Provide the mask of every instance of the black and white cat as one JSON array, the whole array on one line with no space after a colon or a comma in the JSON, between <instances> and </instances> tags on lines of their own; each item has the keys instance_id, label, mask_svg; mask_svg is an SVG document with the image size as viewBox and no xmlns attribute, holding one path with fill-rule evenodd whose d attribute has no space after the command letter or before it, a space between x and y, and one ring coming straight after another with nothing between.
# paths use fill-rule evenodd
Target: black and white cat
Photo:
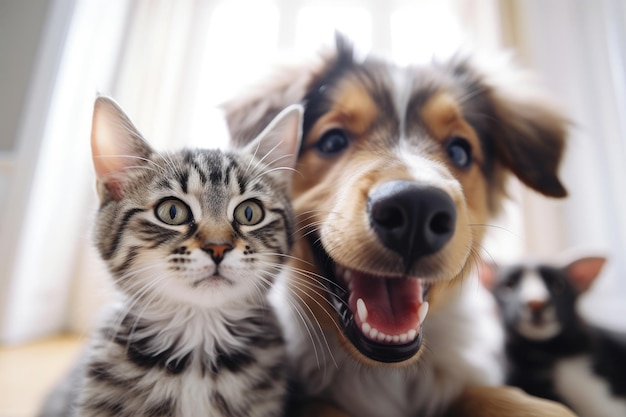
<instances>
[{"instance_id":1,"label":"black and white cat","mask_svg":"<svg viewBox=\"0 0 626 417\"><path fill-rule=\"evenodd\" d=\"M108 318L94 336L82 372L80 392L74 406L74 415L83 417L126 416L166 416L170 417L229 416L267 417L283 415L287 392L284 343L279 325L266 296L291 247L294 222L289 196L290 172L294 167L299 142L302 109L297 105L286 109L246 149L223 152L218 150L185 150L161 154L150 147L120 108L110 98L98 97L95 104L92 132L92 150L100 201L95 227L95 243L113 278L119 297Z\"/></svg>"},{"instance_id":2,"label":"black and white cat","mask_svg":"<svg viewBox=\"0 0 626 417\"><path fill-rule=\"evenodd\" d=\"M599 329L586 323L577 311L577 302L580 295L587 291L598 276L607 260L603 257L589 256L580 258L563 266L559 266L526 262L504 267L497 267L492 264L484 265L481 269L482 281L491 288L498 303L507 336L506 351L509 366L507 383L517 386L534 395L563 402L571 407L582 417L626 417L626 336Z\"/></svg>"}]
</instances>

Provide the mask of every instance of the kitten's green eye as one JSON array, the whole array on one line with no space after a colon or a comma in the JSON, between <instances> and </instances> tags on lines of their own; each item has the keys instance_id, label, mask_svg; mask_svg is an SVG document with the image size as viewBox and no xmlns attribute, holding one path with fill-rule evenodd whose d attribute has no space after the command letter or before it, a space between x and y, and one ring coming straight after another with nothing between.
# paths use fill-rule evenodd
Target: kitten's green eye
<instances>
[{"instance_id":1,"label":"kitten's green eye","mask_svg":"<svg viewBox=\"0 0 626 417\"><path fill-rule=\"evenodd\" d=\"M265 212L260 202L256 200L246 200L238 205L235 209L234 214L235 221L242 225L246 225L248 226L255 225L261 222L264 218Z\"/></svg>"},{"instance_id":2,"label":"kitten's green eye","mask_svg":"<svg viewBox=\"0 0 626 417\"><path fill-rule=\"evenodd\" d=\"M158 219L163 222L170 225L180 225L189 222L191 218L191 213L189 207L179 199L173 198L168 198L161 201L155 208L155 214Z\"/></svg>"}]
</instances>

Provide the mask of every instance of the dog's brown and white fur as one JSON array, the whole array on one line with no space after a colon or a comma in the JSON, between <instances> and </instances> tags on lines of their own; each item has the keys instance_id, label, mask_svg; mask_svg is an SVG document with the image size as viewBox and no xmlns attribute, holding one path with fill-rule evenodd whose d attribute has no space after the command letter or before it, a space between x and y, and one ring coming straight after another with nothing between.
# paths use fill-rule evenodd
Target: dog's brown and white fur
<instances>
[{"instance_id":1,"label":"dog's brown and white fur","mask_svg":"<svg viewBox=\"0 0 626 417\"><path fill-rule=\"evenodd\" d=\"M502 416L513 415L571 415L566 410L503 388L485 388L501 381L500 369L497 365L501 339L487 310L491 306L471 274L490 215L496 214L503 197L507 173L513 173L528 186L545 195L560 198L567 194L556 174L565 143L566 119L522 77L509 78L479 70L469 59L457 58L445 63L402 68L375 57L356 59L351 45L339 36L336 49L317 63L279 72L273 80L223 106L235 142L254 137L261 128L287 104L302 102L305 106L303 137L293 188L293 201L301 225L292 262L275 298L286 331L295 379L307 397L321 399L351 415L365 417L385 416L410 417L443 415ZM319 405L302 409L304 415L331 415L329 409Z\"/></svg>"}]
</instances>

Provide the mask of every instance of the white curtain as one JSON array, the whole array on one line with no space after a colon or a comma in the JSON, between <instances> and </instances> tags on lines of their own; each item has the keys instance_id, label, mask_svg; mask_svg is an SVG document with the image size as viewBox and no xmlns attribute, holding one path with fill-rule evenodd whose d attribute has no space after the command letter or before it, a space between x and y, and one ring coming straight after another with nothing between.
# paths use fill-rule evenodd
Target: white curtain
<instances>
[{"instance_id":1,"label":"white curtain","mask_svg":"<svg viewBox=\"0 0 626 417\"><path fill-rule=\"evenodd\" d=\"M55 332L64 327L71 298L76 256L83 245L82 238L88 215L84 210L85 201L90 194L88 141L90 125L89 112L96 91L110 86L122 37L127 8L123 2L108 2L57 0L49 3L47 20L44 28L28 94L25 101L16 140L17 148L12 156L13 168L0 213L0 290L0 339L5 342L19 342Z\"/></svg>"},{"instance_id":2,"label":"white curtain","mask_svg":"<svg viewBox=\"0 0 626 417\"><path fill-rule=\"evenodd\" d=\"M602 253L609 257L609 263L582 304L583 310L591 319L608 326L626 330L626 206L626 2L619 0L518 0L509 3L509 27L513 28L512 41L527 60L542 76L546 85L565 107L572 123L567 155L562 168L562 174L570 194L568 199L557 203L537 202L532 195L524 198L523 205L526 224L526 252L554 256L566 250L575 249L579 252Z\"/></svg>"},{"instance_id":3,"label":"white curtain","mask_svg":"<svg viewBox=\"0 0 626 417\"><path fill-rule=\"evenodd\" d=\"M547 84L562 99L581 127L576 131L563 172L573 198L567 203L548 203L539 197L524 193L513 183L517 203L511 203L490 248L494 255L511 258L527 252L556 253L572 245L591 241L607 246L624 247L624 191L616 198L616 187L623 186L623 143L619 112L618 71L610 72L616 58L609 54L599 57L598 47L606 50L614 41L619 43L618 65L624 63L623 7L619 0L601 2L601 11L594 9L596 2L570 1L423 0L417 1L353 0L326 2L299 0L138 0L134 1L84 0L73 2L59 0L52 3L48 38L64 30L57 22L68 21L59 61L41 58L37 70L59 72L55 79L43 79L39 96L36 87L23 113L47 103L51 111L29 121L42 129L33 146L21 150L20 158L29 162L30 172L12 177L12 187L22 191L11 193L3 205L4 214L17 209L24 216L17 216L0 237L0 257L0 289L7 289L0 303L0 341L18 342L64 330L86 331L93 325L100 307L108 298L107 277L91 246L89 232L92 214L96 206L88 142L92 101L97 92L113 95L148 139L158 148L179 147L185 144L208 147L224 145L224 126L214 105L260 77L276 60L297 59L302 53L313 54L320 44L331 39L335 26L353 38L359 46L404 62L427 59L434 53L447 54L461 46L492 50L514 43L529 63L541 71ZM554 39L565 34L556 31L555 22L568 26L576 47L570 56L552 57L565 47ZM591 46L588 35L576 32L579 21L571 22L568 13L576 14L595 37ZM608 17L616 19L610 8L620 8L622 21L613 21L613 28L597 27ZM583 54L589 47L603 73L595 74ZM603 92L592 89L597 77L603 77ZM626 286L608 278L612 285L626 295ZM606 124L606 108L612 112L613 124ZM593 219L581 220L590 209L593 205ZM616 260L610 271L625 271ZM585 102L590 93L594 101Z\"/></svg>"}]
</instances>

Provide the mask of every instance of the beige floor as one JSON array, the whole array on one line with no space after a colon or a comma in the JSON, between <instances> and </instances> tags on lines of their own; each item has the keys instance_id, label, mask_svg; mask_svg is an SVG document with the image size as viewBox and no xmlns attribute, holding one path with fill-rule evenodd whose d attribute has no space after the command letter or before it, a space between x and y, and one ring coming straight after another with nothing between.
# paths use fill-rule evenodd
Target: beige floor
<instances>
[{"instance_id":1,"label":"beige floor","mask_svg":"<svg viewBox=\"0 0 626 417\"><path fill-rule=\"evenodd\" d=\"M76 358L83 344L83 340L75 336L61 336L22 346L0 347L0 417L34 417L41 401L49 390L70 367Z\"/></svg>"}]
</instances>

